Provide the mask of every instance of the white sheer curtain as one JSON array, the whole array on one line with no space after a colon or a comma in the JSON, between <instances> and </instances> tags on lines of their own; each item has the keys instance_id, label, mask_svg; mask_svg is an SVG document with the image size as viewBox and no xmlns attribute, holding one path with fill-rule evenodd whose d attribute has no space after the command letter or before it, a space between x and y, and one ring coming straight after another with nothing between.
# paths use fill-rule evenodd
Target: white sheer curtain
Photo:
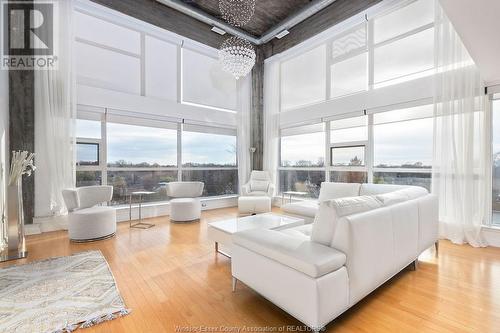
<instances>
[{"instance_id":1,"label":"white sheer curtain","mask_svg":"<svg viewBox=\"0 0 500 333\"><path fill-rule=\"evenodd\" d=\"M279 61L266 61L264 68L264 138L263 161L263 169L269 171L273 182L276 186L276 191L279 191L278 186L278 176L277 171L279 160L279 123L280 101L280 65Z\"/></svg>"},{"instance_id":2,"label":"white sheer curtain","mask_svg":"<svg viewBox=\"0 0 500 333\"><path fill-rule=\"evenodd\" d=\"M481 236L481 225L488 220L488 201L488 185L490 180L489 125L489 117L484 90L478 69L472 60L460 38L438 3L436 9L435 53L437 67L435 91L434 151L432 191L439 197L440 236L459 244L466 243L478 247L487 245Z\"/></svg>"},{"instance_id":3,"label":"white sheer curtain","mask_svg":"<svg viewBox=\"0 0 500 333\"><path fill-rule=\"evenodd\" d=\"M239 188L247 183L249 177L251 165L250 152L250 122L251 100L251 74L244 79L241 79L239 88L240 92L240 98L239 102L240 106L237 118L237 151L238 173Z\"/></svg>"},{"instance_id":4,"label":"white sheer curtain","mask_svg":"<svg viewBox=\"0 0 500 333\"><path fill-rule=\"evenodd\" d=\"M58 8L54 16L57 51L57 70L41 70L35 71L35 146L37 170L35 174L35 217L42 217L65 214L65 210L61 190L75 185L74 126L76 109L74 72L73 67L73 0L56 1Z\"/></svg>"}]
</instances>

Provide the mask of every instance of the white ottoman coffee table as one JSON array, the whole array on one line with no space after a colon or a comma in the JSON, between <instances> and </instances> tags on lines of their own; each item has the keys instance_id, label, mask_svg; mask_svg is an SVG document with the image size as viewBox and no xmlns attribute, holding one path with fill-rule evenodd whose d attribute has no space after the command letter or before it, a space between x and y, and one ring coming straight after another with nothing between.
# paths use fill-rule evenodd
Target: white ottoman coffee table
<instances>
[{"instance_id":1,"label":"white ottoman coffee table","mask_svg":"<svg viewBox=\"0 0 500 333\"><path fill-rule=\"evenodd\" d=\"M225 220L209 223L207 232L208 238L215 242L215 251L228 257L230 257L230 250L232 243L232 235L239 231L261 228L261 229L278 230L289 228L305 224L304 219L272 213L265 213L251 216L242 217ZM223 244L225 252L219 249L219 244Z\"/></svg>"},{"instance_id":2,"label":"white ottoman coffee table","mask_svg":"<svg viewBox=\"0 0 500 333\"><path fill-rule=\"evenodd\" d=\"M240 196L238 199L238 210L240 214L251 214L266 213L271 211L271 198L266 196Z\"/></svg>"}]
</instances>

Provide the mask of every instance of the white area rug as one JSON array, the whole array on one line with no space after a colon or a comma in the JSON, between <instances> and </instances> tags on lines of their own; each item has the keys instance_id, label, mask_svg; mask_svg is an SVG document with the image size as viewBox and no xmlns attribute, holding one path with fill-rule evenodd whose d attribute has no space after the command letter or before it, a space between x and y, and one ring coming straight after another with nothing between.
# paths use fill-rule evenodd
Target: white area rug
<instances>
[{"instance_id":1,"label":"white area rug","mask_svg":"<svg viewBox=\"0 0 500 333\"><path fill-rule=\"evenodd\" d=\"M89 327L107 320L111 320L129 313L117 288L114 278L106 261L100 251L89 251L75 254L71 256L52 258L27 264L0 269L0 332L70 332L78 328Z\"/></svg>"}]
</instances>

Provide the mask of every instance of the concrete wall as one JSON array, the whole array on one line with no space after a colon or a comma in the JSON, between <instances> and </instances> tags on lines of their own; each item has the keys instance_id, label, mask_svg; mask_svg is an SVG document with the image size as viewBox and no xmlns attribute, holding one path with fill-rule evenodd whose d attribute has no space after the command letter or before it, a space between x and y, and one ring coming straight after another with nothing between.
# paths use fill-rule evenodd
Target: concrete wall
<instances>
[{"instance_id":1,"label":"concrete wall","mask_svg":"<svg viewBox=\"0 0 500 333\"><path fill-rule=\"evenodd\" d=\"M0 214L2 213L5 201L5 191L7 170L9 152L9 145L8 141L9 135L9 102L8 79L8 72L4 70L0 70L0 171Z\"/></svg>"}]
</instances>

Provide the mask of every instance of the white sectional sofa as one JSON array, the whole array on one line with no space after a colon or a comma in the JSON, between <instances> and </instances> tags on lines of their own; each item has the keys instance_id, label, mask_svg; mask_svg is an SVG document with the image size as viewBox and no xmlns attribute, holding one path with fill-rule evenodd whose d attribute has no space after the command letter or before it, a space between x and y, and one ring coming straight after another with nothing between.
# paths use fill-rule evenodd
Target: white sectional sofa
<instances>
[{"instance_id":1,"label":"white sectional sofa","mask_svg":"<svg viewBox=\"0 0 500 333\"><path fill-rule=\"evenodd\" d=\"M232 260L233 287L238 279L311 328L320 329L407 266L416 261L419 255L437 241L438 227L438 199L420 187L388 185L323 183L321 188L320 201L314 223L280 231L259 229L240 232L233 235Z\"/></svg>"},{"instance_id":2,"label":"white sectional sofa","mask_svg":"<svg viewBox=\"0 0 500 333\"><path fill-rule=\"evenodd\" d=\"M362 186L359 184L345 183L323 182L321 186L320 194L318 200L301 200L282 205L281 208L285 214L302 218L308 223L312 223L319 208L320 202L335 199L360 195L366 195L370 193L375 194L380 194L389 191L393 191L400 189L408 188L408 186L401 185L379 184L363 184Z\"/></svg>"}]
</instances>

